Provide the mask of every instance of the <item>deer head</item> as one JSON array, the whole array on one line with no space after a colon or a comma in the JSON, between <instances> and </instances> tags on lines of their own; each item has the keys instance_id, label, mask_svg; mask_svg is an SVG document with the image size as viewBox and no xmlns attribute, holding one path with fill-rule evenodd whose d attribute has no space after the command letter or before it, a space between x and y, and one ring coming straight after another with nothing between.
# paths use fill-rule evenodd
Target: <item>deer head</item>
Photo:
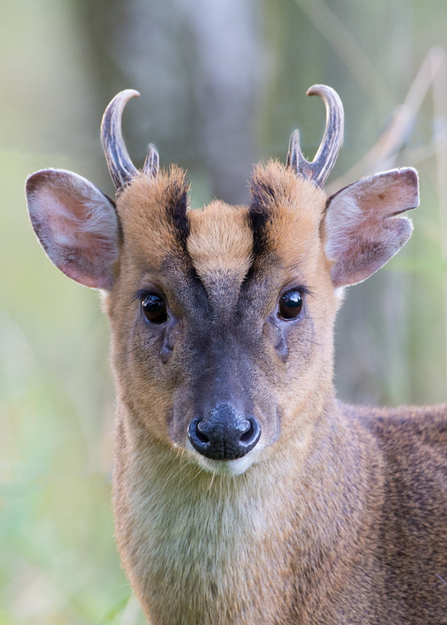
<instances>
[{"instance_id":1,"label":"deer head","mask_svg":"<svg viewBox=\"0 0 447 625\"><path fill-rule=\"evenodd\" d=\"M343 107L337 94L330 87L315 85L307 92L324 98L327 120L324 138L313 162L308 162L300 151L298 130L292 134L286 166L276 162L256 166L251 182L251 203L237 208L215 200L202 210L188 209L188 186L183 172L176 167L160 171L157 149L151 144L142 171L137 170L130 160L121 135L121 117L126 101L139 93L129 90L119 93L106 108L102 125L102 140L110 173L117 189L115 202L84 178L67 171L48 169L30 175L26 187L30 216L36 234L52 262L68 276L86 286L102 290L112 330L112 353L119 402L128 423L144 431L148 440L163 449L183 448L206 470L235 476L275 451L276 441L293 439L304 445L310 430L332 392L333 324L342 288L364 280L382 266L410 239L412 223L400 214L418 205L418 180L414 168L394 170L362 179L327 198L322 188L337 158L343 135Z\"/></svg>"}]
</instances>

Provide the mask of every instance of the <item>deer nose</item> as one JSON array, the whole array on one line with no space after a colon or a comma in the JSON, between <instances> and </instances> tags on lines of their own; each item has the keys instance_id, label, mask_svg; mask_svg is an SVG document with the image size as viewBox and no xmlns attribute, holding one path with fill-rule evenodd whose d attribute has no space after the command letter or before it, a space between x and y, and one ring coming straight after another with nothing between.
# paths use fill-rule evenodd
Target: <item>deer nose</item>
<instances>
[{"instance_id":1,"label":"deer nose","mask_svg":"<svg viewBox=\"0 0 447 625\"><path fill-rule=\"evenodd\" d=\"M194 448L202 455L208 458L216 460L231 460L243 457L256 446L261 434L261 428L259 422L253 417L245 417L235 411L233 407L227 404L217 406L212 410L207 418L197 418L192 421L188 428L189 439Z\"/></svg>"}]
</instances>

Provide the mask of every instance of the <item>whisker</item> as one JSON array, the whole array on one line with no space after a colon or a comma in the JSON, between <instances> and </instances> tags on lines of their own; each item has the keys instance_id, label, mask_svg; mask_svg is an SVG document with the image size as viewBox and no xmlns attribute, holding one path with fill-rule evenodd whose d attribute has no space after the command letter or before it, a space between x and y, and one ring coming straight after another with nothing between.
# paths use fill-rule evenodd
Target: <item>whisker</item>
<instances>
[{"instance_id":1,"label":"whisker","mask_svg":"<svg viewBox=\"0 0 447 625\"><path fill-rule=\"evenodd\" d=\"M211 488L214 481L215 475L215 473L214 470L211 478L210 483L207 489L207 492L209 492Z\"/></svg>"},{"instance_id":2,"label":"whisker","mask_svg":"<svg viewBox=\"0 0 447 625\"><path fill-rule=\"evenodd\" d=\"M195 479L196 479L201 472L203 470L199 467L197 467L197 471L195 475L185 484L183 486L180 490L184 490L188 485L190 483ZM189 476L191 474L190 472Z\"/></svg>"},{"instance_id":3,"label":"whisker","mask_svg":"<svg viewBox=\"0 0 447 625\"><path fill-rule=\"evenodd\" d=\"M170 482L179 476L188 466L192 466L193 469L193 462L189 462L183 463L184 458L182 454L180 457L181 462L180 465L180 469L173 474L163 485L162 489L160 490L159 494L163 493L166 488ZM192 473L190 471L180 479L179 484Z\"/></svg>"}]
</instances>

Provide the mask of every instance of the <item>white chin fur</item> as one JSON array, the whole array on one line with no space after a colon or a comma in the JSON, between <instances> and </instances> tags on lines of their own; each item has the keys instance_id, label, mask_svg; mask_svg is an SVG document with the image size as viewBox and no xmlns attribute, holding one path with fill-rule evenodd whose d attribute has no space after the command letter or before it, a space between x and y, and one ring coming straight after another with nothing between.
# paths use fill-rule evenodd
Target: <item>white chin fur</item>
<instances>
[{"instance_id":1,"label":"white chin fur","mask_svg":"<svg viewBox=\"0 0 447 625\"><path fill-rule=\"evenodd\" d=\"M261 450L257 447L243 457L235 460L213 460L205 457L196 452L189 440L185 444L186 449L194 458L203 469L213 474L234 477L243 473L249 469L251 465L257 461Z\"/></svg>"}]
</instances>

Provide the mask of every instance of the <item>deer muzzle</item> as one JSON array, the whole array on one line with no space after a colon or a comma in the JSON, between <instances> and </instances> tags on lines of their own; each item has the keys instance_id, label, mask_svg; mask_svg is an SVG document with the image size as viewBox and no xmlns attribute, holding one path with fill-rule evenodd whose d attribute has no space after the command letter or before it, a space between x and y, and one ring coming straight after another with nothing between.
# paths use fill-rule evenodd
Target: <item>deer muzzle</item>
<instances>
[{"instance_id":1,"label":"deer muzzle","mask_svg":"<svg viewBox=\"0 0 447 625\"><path fill-rule=\"evenodd\" d=\"M255 447L260 438L261 428L257 419L251 416L247 417L240 414L229 404L220 404L210 411L207 417L193 419L188 428L188 437L195 450L202 455L213 460L233 460L243 457Z\"/></svg>"}]
</instances>

